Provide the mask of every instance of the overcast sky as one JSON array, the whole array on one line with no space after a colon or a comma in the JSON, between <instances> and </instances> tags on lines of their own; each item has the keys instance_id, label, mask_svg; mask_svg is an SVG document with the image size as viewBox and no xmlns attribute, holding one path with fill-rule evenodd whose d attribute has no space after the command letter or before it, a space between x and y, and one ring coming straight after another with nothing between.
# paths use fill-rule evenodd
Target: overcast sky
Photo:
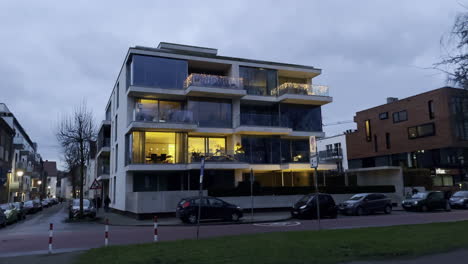
<instances>
[{"instance_id":1,"label":"overcast sky","mask_svg":"<svg viewBox=\"0 0 468 264\"><path fill-rule=\"evenodd\" d=\"M61 160L53 130L61 113L71 112L84 98L93 110L97 121L104 119L104 109L128 47L138 45L154 47L161 41L216 48L221 55L309 65L322 69L322 75L313 80L315 84L328 85L335 102L322 108L324 123L352 120L355 112L384 103L389 96L402 98L443 86L446 76L436 71L425 69L438 61L443 53L439 43L441 36L449 32L456 14L463 10L464 1L394 1L197 1L23 1L5 0L0 2L0 44L2 48L0 63L0 102L5 102L34 141L38 142L40 153L44 160ZM328 137L354 127L353 124L324 127Z\"/></svg>"}]
</instances>

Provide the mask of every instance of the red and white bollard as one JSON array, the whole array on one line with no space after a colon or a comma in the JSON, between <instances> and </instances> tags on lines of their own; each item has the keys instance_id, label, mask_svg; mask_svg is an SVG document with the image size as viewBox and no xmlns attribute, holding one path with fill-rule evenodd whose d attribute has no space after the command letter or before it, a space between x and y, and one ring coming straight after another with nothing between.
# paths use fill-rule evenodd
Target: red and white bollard
<instances>
[{"instance_id":1,"label":"red and white bollard","mask_svg":"<svg viewBox=\"0 0 468 264\"><path fill-rule=\"evenodd\" d=\"M49 242L48 253L51 254L52 254L52 250L53 236L53 223L50 223L49 232Z\"/></svg>"},{"instance_id":2,"label":"red and white bollard","mask_svg":"<svg viewBox=\"0 0 468 264\"><path fill-rule=\"evenodd\" d=\"M109 228L109 224L108 226L109 222L108 219L106 219L105 224L105 246L108 246Z\"/></svg>"},{"instance_id":3,"label":"red and white bollard","mask_svg":"<svg viewBox=\"0 0 468 264\"><path fill-rule=\"evenodd\" d=\"M157 216L154 216L154 242L158 242L158 225L157 220L158 220Z\"/></svg>"}]
</instances>

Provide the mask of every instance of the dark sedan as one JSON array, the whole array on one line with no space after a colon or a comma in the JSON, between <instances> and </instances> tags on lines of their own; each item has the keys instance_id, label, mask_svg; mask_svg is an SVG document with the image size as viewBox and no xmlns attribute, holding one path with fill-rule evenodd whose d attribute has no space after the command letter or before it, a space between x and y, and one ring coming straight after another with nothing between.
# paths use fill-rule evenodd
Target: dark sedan
<instances>
[{"instance_id":1,"label":"dark sedan","mask_svg":"<svg viewBox=\"0 0 468 264\"><path fill-rule=\"evenodd\" d=\"M295 203L291 211L291 216L295 218L310 218L317 219L317 194L310 194L302 197L299 201ZM332 196L328 194L318 194L319 199L318 199L320 211L319 209L320 217L337 218L337 208L334 200Z\"/></svg>"},{"instance_id":2,"label":"dark sedan","mask_svg":"<svg viewBox=\"0 0 468 264\"><path fill-rule=\"evenodd\" d=\"M443 209L449 212L451 209L449 201L446 199L444 193L440 191L428 191L426 192L419 192L415 194L409 199L404 200L402 203L402 207L407 211L420 211L424 212L439 209Z\"/></svg>"},{"instance_id":3,"label":"dark sedan","mask_svg":"<svg viewBox=\"0 0 468 264\"><path fill-rule=\"evenodd\" d=\"M202 197L201 203L201 207L200 220L223 220L238 221L243 215L241 208L235 205L226 202L220 199L212 197ZM178 204L176 210L176 216L182 220L183 222L193 224L197 223L199 217L198 212L200 197L188 197L182 199Z\"/></svg>"},{"instance_id":4,"label":"dark sedan","mask_svg":"<svg viewBox=\"0 0 468 264\"><path fill-rule=\"evenodd\" d=\"M18 220L22 220L26 219L27 210L24 206L24 203L22 202L16 202L11 204L13 205L13 206L17 212L18 218Z\"/></svg>"},{"instance_id":5,"label":"dark sedan","mask_svg":"<svg viewBox=\"0 0 468 264\"><path fill-rule=\"evenodd\" d=\"M459 208L468 209L468 191L459 191L452 195L452 196L449 200L450 206L453 208Z\"/></svg>"},{"instance_id":6,"label":"dark sedan","mask_svg":"<svg viewBox=\"0 0 468 264\"><path fill-rule=\"evenodd\" d=\"M380 211L384 212L385 214L389 214L392 212L392 208L391 199L386 196L386 195L378 193L364 193L360 194L354 194L351 198L344 202L339 205L339 211L344 214L354 215L358 215L371 214Z\"/></svg>"}]
</instances>

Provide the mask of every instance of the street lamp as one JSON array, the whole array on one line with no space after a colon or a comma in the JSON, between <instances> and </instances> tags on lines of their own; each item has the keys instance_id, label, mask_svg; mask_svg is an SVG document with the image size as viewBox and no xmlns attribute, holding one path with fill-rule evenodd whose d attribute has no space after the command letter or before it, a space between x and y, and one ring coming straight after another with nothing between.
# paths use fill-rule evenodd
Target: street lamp
<instances>
[{"instance_id":1,"label":"street lamp","mask_svg":"<svg viewBox=\"0 0 468 264\"><path fill-rule=\"evenodd\" d=\"M18 170L16 173L16 174L18 177L22 177L24 174L25 173L21 170Z\"/></svg>"},{"instance_id":2,"label":"street lamp","mask_svg":"<svg viewBox=\"0 0 468 264\"><path fill-rule=\"evenodd\" d=\"M20 194L21 196L20 201L24 200L23 199L23 187L24 189L23 182L23 178L22 176L24 175L24 171L20 170L17 170L16 173L17 176L20 177L21 181L20 179L20 186L21 186L20 190Z\"/></svg>"},{"instance_id":3,"label":"street lamp","mask_svg":"<svg viewBox=\"0 0 468 264\"><path fill-rule=\"evenodd\" d=\"M40 179L37 183L39 184L37 185L41 185L42 183L42 181Z\"/></svg>"}]
</instances>

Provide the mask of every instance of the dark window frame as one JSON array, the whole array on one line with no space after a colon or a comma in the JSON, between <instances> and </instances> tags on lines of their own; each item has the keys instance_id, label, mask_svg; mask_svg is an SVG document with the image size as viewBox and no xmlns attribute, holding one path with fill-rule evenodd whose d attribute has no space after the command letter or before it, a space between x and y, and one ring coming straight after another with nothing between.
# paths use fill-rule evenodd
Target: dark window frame
<instances>
[{"instance_id":1,"label":"dark window frame","mask_svg":"<svg viewBox=\"0 0 468 264\"><path fill-rule=\"evenodd\" d=\"M433 119L435 118L434 107L434 102L433 100L429 100L428 103L428 107L429 119Z\"/></svg>"},{"instance_id":2,"label":"dark window frame","mask_svg":"<svg viewBox=\"0 0 468 264\"><path fill-rule=\"evenodd\" d=\"M379 118L380 120L384 120L388 119L389 115L388 116L388 112L383 112L379 114Z\"/></svg>"},{"instance_id":3,"label":"dark window frame","mask_svg":"<svg viewBox=\"0 0 468 264\"><path fill-rule=\"evenodd\" d=\"M407 128L408 138L408 139L412 140L413 139L423 138L433 136L437 135L436 134L436 130L435 123L426 123L424 124L419 125L410 127ZM423 126L427 126L428 125L432 126L432 132L431 134L423 135L419 135L419 133L418 128ZM410 129L416 129L416 134L418 134L414 137L412 137L410 133Z\"/></svg>"},{"instance_id":4,"label":"dark window frame","mask_svg":"<svg viewBox=\"0 0 468 264\"><path fill-rule=\"evenodd\" d=\"M393 122L394 123L398 123L403 122L408 120L408 114L407 110L403 110L401 111L395 112L392 114ZM404 119L401 118L401 114L404 113L406 114L404 115L406 115Z\"/></svg>"},{"instance_id":5,"label":"dark window frame","mask_svg":"<svg viewBox=\"0 0 468 264\"><path fill-rule=\"evenodd\" d=\"M386 143L386 149L390 149L391 148L391 144L390 133L387 132L385 135Z\"/></svg>"}]
</instances>

